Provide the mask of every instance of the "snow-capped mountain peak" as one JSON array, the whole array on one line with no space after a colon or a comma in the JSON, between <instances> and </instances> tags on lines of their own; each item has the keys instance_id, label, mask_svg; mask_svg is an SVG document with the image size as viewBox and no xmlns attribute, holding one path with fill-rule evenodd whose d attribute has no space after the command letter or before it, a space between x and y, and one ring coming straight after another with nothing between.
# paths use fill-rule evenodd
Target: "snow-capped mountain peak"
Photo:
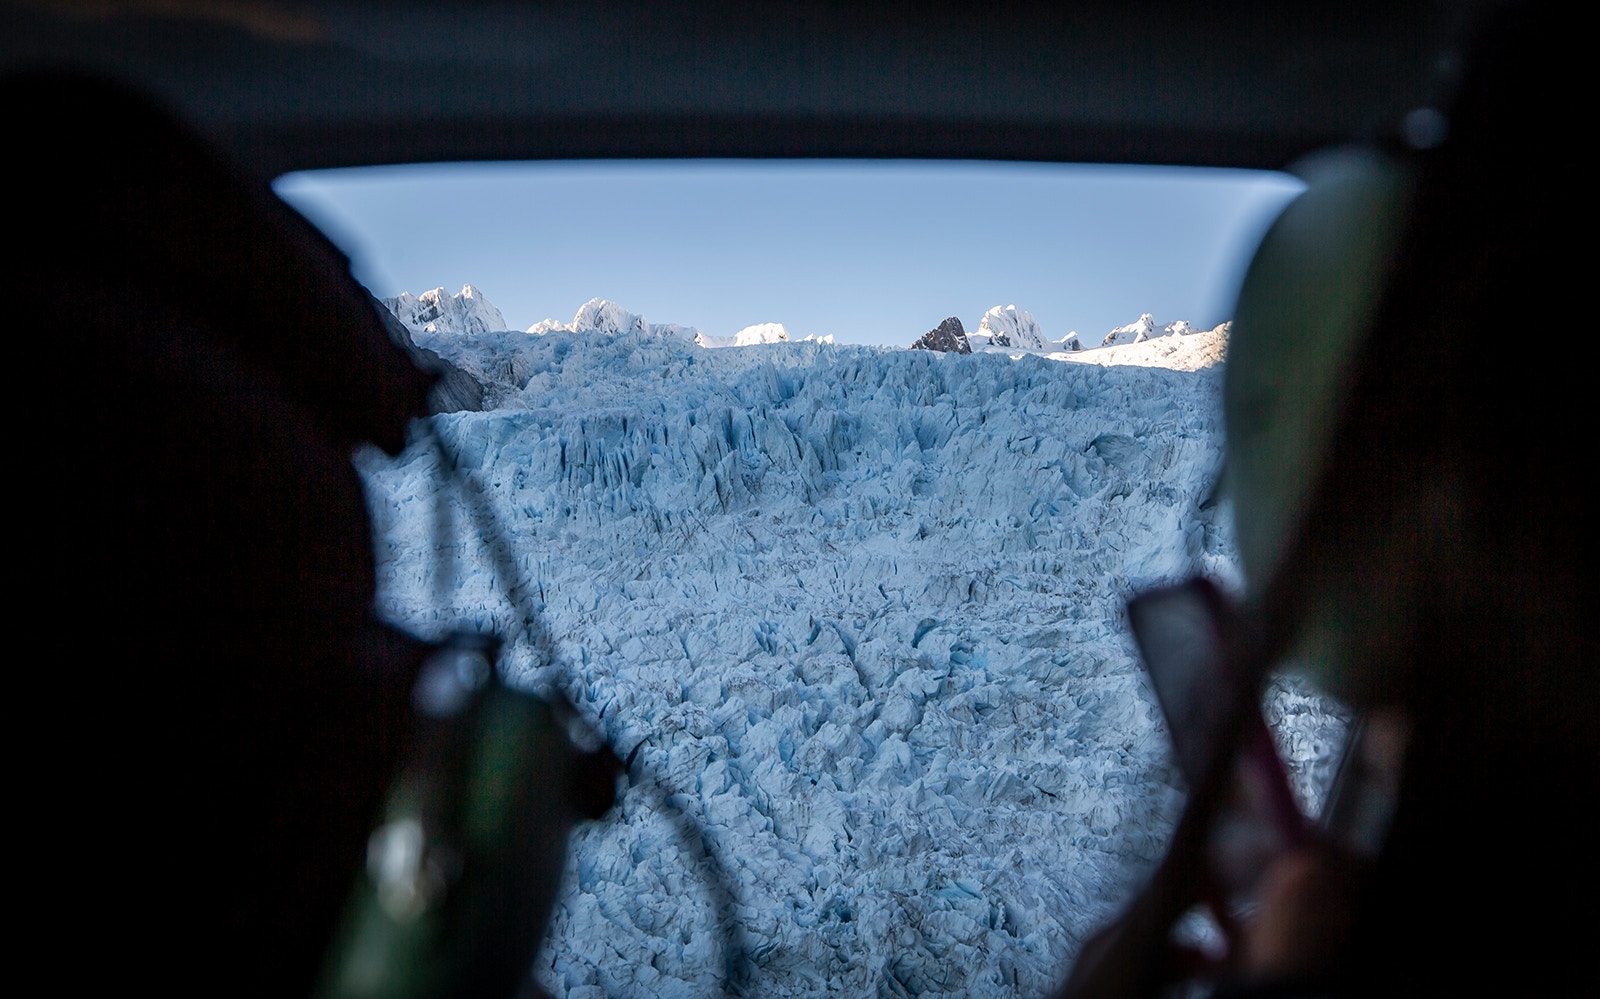
<instances>
[{"instance_id":1,"label":"snow-capped mountain peak","mask_svg":"<svg viewBox=\"0 0 1600 999\"><path fill-rule=\"evenodd\" d=\"M1032 350L1046 350L1050 345L1032 314L1012 305L991 307L983 316L975 335L987 336L989 345L1001 347L1017 347Z\"/></svg>"},{"instance_id":2,"label":"snow-capped mountain peak","mask_svg":"<svg viewBox=\"0 0 1600 999\"><path fill-rule=\"evenodd\" d=\"M591 331L610 335L634 333L675 338L693 342L701 332L696 328L673 323L661 324L650 323L642 315L633 313L617 303L595 296L580 306L571 323L564 324L552 319L545 319L528 328L527 333L539 335L557 331L578 332Z\"/></svg>"},{"instance_id":3,"label":"snow-capped mountain peak","mask_svg":"<svg viewBox=\"0 0 1600 999\"><path fill-rule=\"evenodd\" d=\"M399 296L382 299L383 305L413 333L444 333L471 334L502 331L508 328L502 313L474 286L466 283L458 294L451 295L441 286L416 296L404 291Z\"/></svg>"},{"instance_id":4,"label":"snow-capped mountain peak","mask_svg":"<svg viewBox=\"0 0 1600 999\"><path fill-rule=\"evenodd\" d=\"M591 330L612 334L625 333L646 333L650 331L649 324L641 315L633 313L613 302L597 297L589 300L580 307L570 326L574 331Z\"/></svg>"},{"instance_id":5,"label":"snow-capped mountain peak","mask_svg":"<svg viewBox=\"0 0 1600 999\"><path fill-rule=\"evenodd\" d=\"M1101 346L1116 346L1141 342L1167 336L1187 336L1206 331L1194 327L1187 320L1180 320L1158 327L1150 313L1143 313L1136 322L1113 329L1102 342Z\"/></svg>"},{"instance_id":6,"label":"snow-capped mountain peak","mask_svg":"<svg viewBox=\"0 0 1600 999\"><path fill-rule=\"evenodd\" d=\"M615 303L601 298L593 298L580 307L572 322L564 324L548 318L528 328L528 333L540 335L558 331L573 332L595 332L611 335L634 333L683 340L704 347L742 346L789 341L791 337L784 326L778 323L762 323L746 327L731 336L711 336L694 327L673 323L653 323ZM833 342L829 336L825 342Z\"/></svg>"},{"instance_id":7,"label":"snow-capped mountain peak","mask_svg":"<svg viewBox=\"0 0 1600 999\"><path fill-rule=\"evenodd\" d=\"M729 336L718 336L697 332L693 342L704 348L717 348L754 345L764 343L783 342L789 339L786 329L781 324L764 323L746 327Z\"/></svg>"},{"instance_id":8,"label":"snow-capped mountain peak","mask_svg":"<svg viewBox=\"0 0 1600 999\"><path fill-rule=\"evenodd\" d=\"M1156 328L1153 315L1149 313L1143 313L1135 322L1115 328L1102 340L1101 346L1113 346L1144 341L1155 334Z\"/></svg>"},{"instance_id":9,"label":"snow-capped mountain peak","mask_svg":"<svg viewBox=\"0 0 1600 999\"><path fill-rule=\"evenodd\" d=\"M701 334L695 342L708 347L735 346L746 346L790 341L790 337L786 329L782 324L769 322L750 325L740 330L731 337L711 337Z\"/></svg>"},{"instance_id":10,"label":"snow-capped mountain peak","mask_svg":"<svg viewBox=\"0 0 1600 999\"><path fill-rule=\"evenodd\" d=\"M543 335L551 332L560 331L572 332L570 325L562 323L552 318L546 318L527 328L526 333L537 335Z\"/></svg>"}]
</instances>

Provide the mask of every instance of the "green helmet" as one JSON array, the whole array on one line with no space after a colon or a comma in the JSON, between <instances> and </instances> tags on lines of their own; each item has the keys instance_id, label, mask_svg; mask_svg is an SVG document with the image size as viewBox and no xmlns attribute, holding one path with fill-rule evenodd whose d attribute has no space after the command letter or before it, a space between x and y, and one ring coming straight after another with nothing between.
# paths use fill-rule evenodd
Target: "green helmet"
<instances>
[{"instance_id":1,"label":"green helmet","mask_svg":"<svg viewBox=\"0 0 1600 999\"><path fill-rule=\"evenodd\" d=\"M1226 459L1221 492L1232 501L1234 528L1249 597L1258 599L1272 584L1302 529L1345 405L1355 361L1365 343L1395 258L1414 186L1410 171L1396 161L1373 152L1344 149L1309 158L1296 171L1309 185L1270 227L1244 278L1230 338L1224 388ZM1306 623L1311 631L1339 631L1338 608L1319 608ZM1312 662L1310 671L1326 684L1330 678Z\"/></svg>"}]
</instances>

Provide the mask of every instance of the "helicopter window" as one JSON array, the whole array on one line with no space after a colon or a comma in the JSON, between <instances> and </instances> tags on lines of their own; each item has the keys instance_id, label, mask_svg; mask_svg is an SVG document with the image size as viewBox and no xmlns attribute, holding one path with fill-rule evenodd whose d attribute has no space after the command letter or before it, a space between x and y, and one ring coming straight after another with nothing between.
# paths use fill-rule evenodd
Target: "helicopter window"
<instances>
[{"instance_id":1,"label":"helicopter window","mask_svg":"<svg viewBox=\"0 0 1600 999\"><path fill-rule=\"evenodd\" d=\"M284 176L275 188L351 254L358 276L478 397L433 419L433 432L488 499L499 537L482 537L427 450L360 459L379 536L380 609L402 626L435 636L462 622L512 637L504 668L511 680L559 689L628 763L627 786L612 816L577 833L538 977L554 995L702 995L735 972L772 994L1042 995L1160 852L1183 795L1155 702L1127 635L1121 604L1132 590L1198 573L1238 583L1225 517L1205 501L1220 457L1217 398L1230 304L1255 242L1300 184L1283 173L995 163L716 162L397 166ZM1343 718L1308 690L1278 683L1267 710L1305 808L1318 808ZM505 545L555 644L554 662L517 646L519 608L493 570L492 547ZM904 350L950 317L961 325L931 350Z\"/></svg>"},{"instance_id":2,"label":"helicopter window","mask_svg":"<svg viewBox=\"0 0 1600 999\"><path fill-rule=\"evenodd\" d=\"M974 328L988 307L1012 304L1030 312L1052 340L1077 331L1087 347L1143 313L1208 329L1227 318L1243 267L1266 225L1302 185L1283 173L1223 169L980 162L596 161L576 163L445 164L318 171L285 175L274 184L278 193L327 231L352 257L359 277L380 297L472 284L486 294L514 330L554 317L565 323L588 298L601 297L657 323L683 324L720 337L761 321L782 323L793 337L832 335L837 342L905 346L952 313Z\"/></svg>"}]
</instances>

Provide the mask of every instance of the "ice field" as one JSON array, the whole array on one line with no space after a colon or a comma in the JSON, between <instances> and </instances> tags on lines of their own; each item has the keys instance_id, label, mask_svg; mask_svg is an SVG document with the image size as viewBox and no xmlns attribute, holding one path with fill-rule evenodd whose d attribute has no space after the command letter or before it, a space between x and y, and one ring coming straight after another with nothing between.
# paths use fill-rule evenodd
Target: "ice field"
<instances>
[{"instance_id":1,"label":"ice field","mask_svg":"<svg viewBox=\"0 0 1600 999\"><path fill-rule=\"evenodd\" d=\"M535 975L556 997L713 996L729 974L760 996L1045 996L1080 946L1158 859L1183 797L1157 708L1124 629L1122 602L1137 588L1202 572L1237 581L1221 507L1201 508L1219 464L1218 396L1225 328L1067 355L988 349L969 355L798 342L709 350L677 337L592 331L420 333L414 337L484 385L485 410L434 417L435 433L489 499L504 544L556 645L554 663L514 645L507 666L515 682L558 686L630 765L618 808L574 837L565 887ZM436 451L418 444L398 459L361 458L379 538L381 611L425 635L468 624L516 637L523 627L458 496L444 489ZM1327 779L1343 721L1305 691L1279 685L1268 710L1309 808Z\"/></svg>"}]
</instances>

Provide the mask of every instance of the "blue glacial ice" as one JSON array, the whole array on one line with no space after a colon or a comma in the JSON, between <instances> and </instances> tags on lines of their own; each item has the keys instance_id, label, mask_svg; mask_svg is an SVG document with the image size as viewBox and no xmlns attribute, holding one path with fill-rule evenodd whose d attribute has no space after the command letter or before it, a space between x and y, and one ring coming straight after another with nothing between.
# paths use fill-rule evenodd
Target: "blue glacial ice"
<instances>
[{"instance_id":1,"label":"blue glacial ice","mask_svg":"<svg viewBox=\"0 0 1600 999\"><path fill-rule=\"evenodd\" d=\"M1236 584L1235 559L1217 509L1201 509L1219 464L1219 365L1099 364L992 350L967 356L798 342L709 351L678 338L562 332L417 336L485 385L488 410L435 417L436 433L489 498L514 561L556 644L554 662L514 647L506 667L516 681L558 686L631 765L618 809L575 835L562 895L535 976L555 996L708 996L731 970L761 996L1043 996L1061 978L1077 949L1157 861L1183 797L1158 710L1123 629L1122 604L1132 589L1203 572ZM523 627L459 501L441 490L436 454L419 446L393 461L362 458L379 538L382 612L427 635L466 623L516 636ZM1314 809L1343 723L1312 693L1280 683L1268 707L1300 793Z\"/></svg>"}]
</instances>

